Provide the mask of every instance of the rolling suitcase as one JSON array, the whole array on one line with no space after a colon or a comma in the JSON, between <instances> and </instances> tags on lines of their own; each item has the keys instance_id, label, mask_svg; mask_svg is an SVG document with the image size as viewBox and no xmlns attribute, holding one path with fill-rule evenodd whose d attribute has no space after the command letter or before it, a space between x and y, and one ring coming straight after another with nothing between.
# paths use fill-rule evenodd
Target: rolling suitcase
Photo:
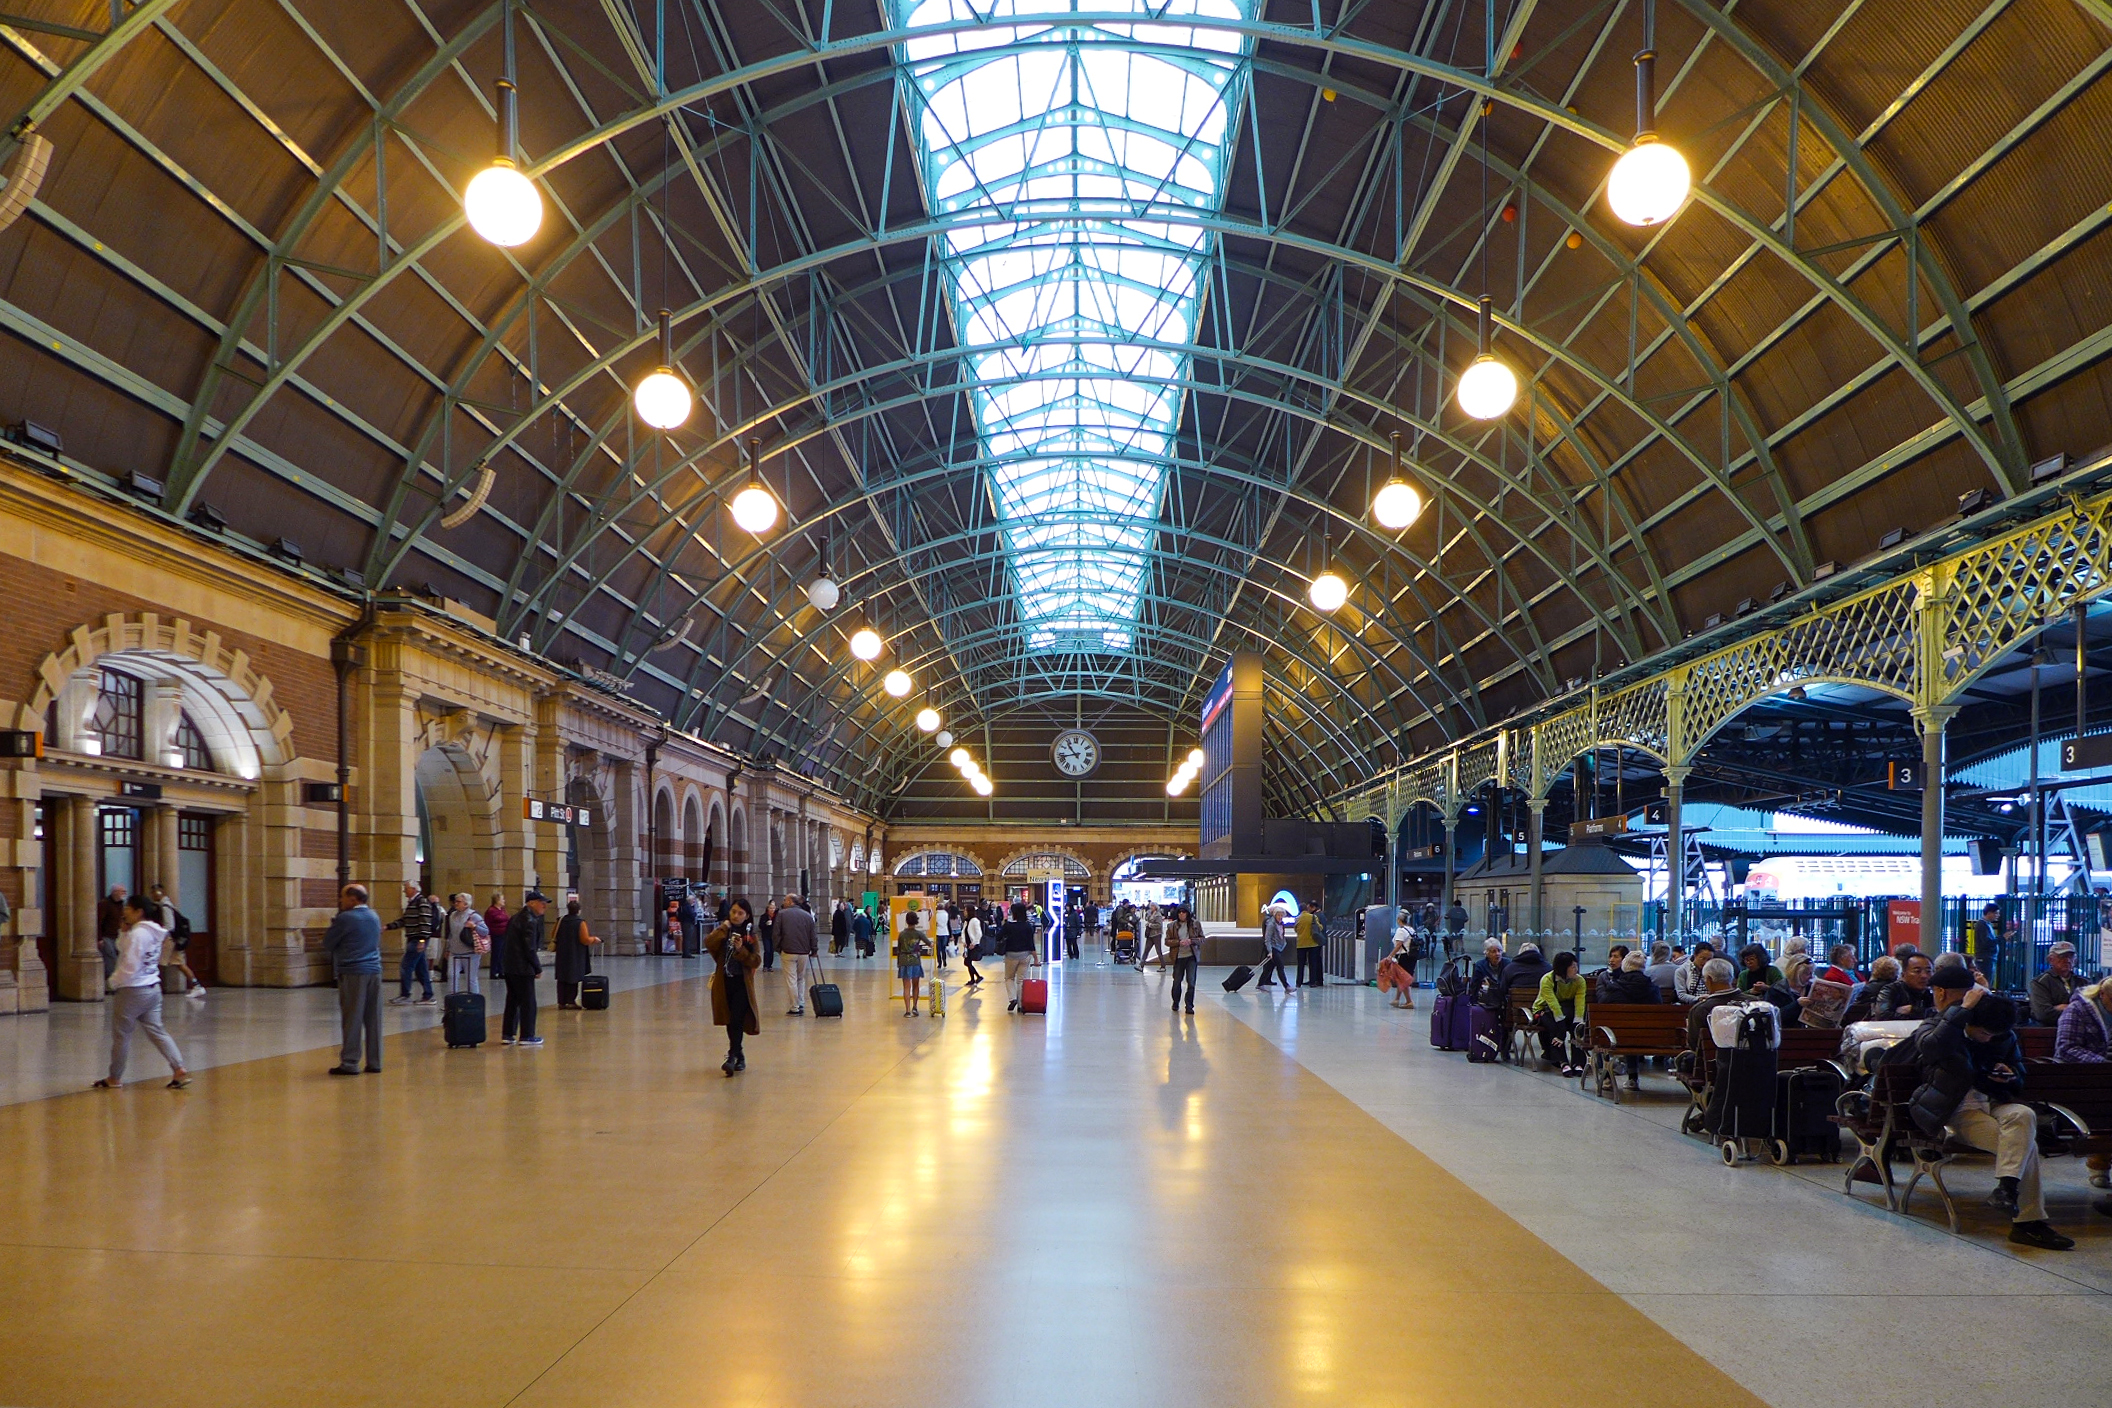
<instances>
[{"instance_id":1,"label":"rolling suitcase","mask_svg":"<svg viewBox=\"0 0 2112 1408\"><path fill-rule=\"evenodd\" d=\"M1250 965L1238 965L1222 982L1223 990L1229 993L1239 991L1254 977L1254 970Z\"/></svg>"},{"instance_id":2,"label":"rolling suitcase","mask_svg":"<svg viewBox=\"0 0 2112 1408\"><path fill-rule=\"evenodd\" d=\"M1486 1007L1468 1004L1466 1053L1469 1061L1475 1063L1495 1063L1502 1057L1502 1043L1497 1013Z\"/></svg>"},{"instance_id":3,"label":"rolling suitcase","mask_svg":"<svg viewBox=\"0 0 2112 1408\"><path fill-rule=\"evenodd\" d=\"M452 992L445 997L443 1005L443 1035L449 1049L480 1046L486 1038L487 1028L484 998L480 993Z\"/></svg>"},{"instance_id":4,"label":"rolling suitcase","mask_svg":"<svg viewBox=\"0 0 2112 1408\"><path fill-rule=\"evenodd\" d=\"M1779 1163L1795 1163L1800 1156L1836 1163L1841 1155L1840 1128L1830 1120L1845 1086L1838 1071L1829 1065L1778 1072L1771 1153Z\"/></svg>"},{"instance_id":5,"label":"rolling suitcase","mask_svg":"<svg viewBox=\"0 0 2112 1408\"><path fill-rule=\"evenodd\" d=\"M827 1017L842 1018L844 1014L844 1005L839 985L826 981L817 957L815 968L816 981L809 986L808 995L813 1015L818 1018Z\"/></svg>"},{"instance_id":6,"label":"rolling suitcase","mask_svg":"<svg viewBox=\"0 0 2112 1408\"><path fill-rule=\"evenodd\" d=\"M1463 994L1437 997L1431 1020L1431 1044L1439 1050L1454 1052L1470 1050L1472 1005Z\"/></svg>"},{"instance_id":7,"label":"rolling suitcase","mask_svg":"<svg viewBox=\"0 0 2112 1408\"><path fill-rule=\"evenodd\" d=\"M607 977L602 975L588 975L582 979L580 990L580 1004L586 1010L608 1010L610 999L610 994Z\"/></svg>"},{"instance_id":8,"label":"rolling suitcase","mask_svg":"<svg viewBox=\"0 0 2112 1408\"><path fill-rule=\"evenodd\" d=\"M1035 979L1029 978L1023 982L1020 1009L1023 1013L1046 1014L1048 999L1048 982L1044 979Z\"/></svg>"}]
</instances>

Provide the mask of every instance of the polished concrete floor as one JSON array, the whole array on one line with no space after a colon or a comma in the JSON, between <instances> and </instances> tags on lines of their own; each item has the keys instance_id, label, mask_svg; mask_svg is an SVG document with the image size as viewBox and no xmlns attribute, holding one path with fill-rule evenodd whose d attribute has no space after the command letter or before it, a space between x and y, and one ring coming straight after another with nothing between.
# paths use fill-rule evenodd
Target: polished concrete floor
<instances>
[{"instance_id":1,"label":"polished concrete floor","mask_svg":"<svg viewBox=\"0 0 2112 1408\"><path fill-rule=\"evenodd\" d=\"M723 1079L703 981L663 960L633 960L608 1013L545 1013L547 1047L447 1052L429 1027L395 1035L385 1075L332 1080L326 1050L257 1051L170 1093L143 1052L127 1090L23 1098L1 1072L0 1404L944 1405L1445 1404L1685 1405L1984 1402L1985 1384L2071 1402L2103 1399L2085 1356L2112 1326L2112 1224L2059 1261L1852 1204L1829 1177L1722 1166L1664 1122L1671 1097L1613 1110L1556 1081L1431 1053L1420 1020L1352 987L1288 998L1207 991L1193 1019L1167 1013L1161 976L1085 964L1059 977L1048 1018L1008 1017L1000 983L954 999L944 1021L902 1019L876 965L842 971L850 1012L843 1022L789 1019L770 1001L745 1076ZM44 1059L75 1052L79 1085L96 1074L97 1021L70 1008ZM1924 1372L1943 1326L1968 1323L1980 1348L1972 1374ZM327 992L244 995L308 1014L279 1028L306 1031ZM2074 1173L2055 1213L2071 1223L2085 1196ZM204 1023L241 1016L215 994Z\"/></svg>"}]
</instances>

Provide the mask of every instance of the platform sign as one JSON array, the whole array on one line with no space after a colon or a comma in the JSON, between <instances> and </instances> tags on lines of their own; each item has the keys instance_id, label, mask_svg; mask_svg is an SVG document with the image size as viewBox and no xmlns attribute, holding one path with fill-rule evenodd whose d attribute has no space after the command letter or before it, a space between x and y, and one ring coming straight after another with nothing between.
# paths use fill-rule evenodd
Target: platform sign
<instances>
[{"instance_id":1,"label":"platform sign","mask_svg":"<svg viewBox=\"0 0 2112 1408\"><path fill-rule=\"evenodd\" d=\"M1910 944L1920 949L1922 936L1922 915L1921 900L1896 899L1887 900L1887 953L1896 953L1902 947Z\"/></svg>"},{"instance_id":2,"label":"platform sign","mask_svg":"<svg viewBox=\"0 0 2112 1408\"><path fill-rule=\"evenodd\" d=\"M546 821L558 824L586 826L591 825L591 809L567 804L549 803L533 798L524 798L524 819L531 821Z\"/></svg>"},{"instance_id":3,"label":"platform sign","mask_svg":"<svg viewBox=\"0 0 2112 1408\"><path fill-rule=\"evenodd\" d=\"M2061 771L2083 771L2112 766L2112 735L2095 735L2065 740L2061 744Z\"/></svg>"},{"instance_id":4,"label":"platform sign","mask_svg":"<svg viewBox=\"0 0 2112 1408\"><path fill-rule=\"evenodd\" d=\"M1604 817L1580 819L1572 822L1570 830L1572 836L1584 839L1622 835L1627 832L1627 817L1623 814Z\"/></svg>"}]
</instances>

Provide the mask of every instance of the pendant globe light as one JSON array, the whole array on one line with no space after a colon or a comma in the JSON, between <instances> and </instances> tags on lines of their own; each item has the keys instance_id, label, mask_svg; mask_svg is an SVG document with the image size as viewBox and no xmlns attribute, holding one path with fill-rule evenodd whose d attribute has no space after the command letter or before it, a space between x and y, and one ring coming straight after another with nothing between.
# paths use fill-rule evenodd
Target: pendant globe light
<instances>
[{"instance_id":1,"label":"pendant globe light","mask_svg":"<svg viewBox=\"0 0 2112 1408\"><path fill-rule=\"evenodd\" d=\"M1659 139L1655 127L1654 61L1655 0L1643 0L1643 47L1634 57L1636 75L1637 131L1634 143L1615 163L1607 184L1607 200L1614 213L1626 223L1646 227L1663 223L1677 213L1691 189L1691 173L1680 151Z\"/></svg>"},{"instance_id":2,"label":"pendant globe light","mask_svg":"<svg viewBox=\"0 0 2112 1408\"><path fill-rule=\"evenodd\" d=\"M809 601L816 609L825 613L832 610L841 602L841 586L833 580L829 565L829 538L825 535L821 539L817 576L807 585L806 594Z\"/></svg>"},{"instance_id":3,"label":"pendant globe light","mask_svg":"<svg viewBox=\"0 0 2112 1408\"><path fill-rule=\"evenodd\" d=\"M1397 532L1404 530L1416 521L1425 506L1422 493L1401 474L1400 437L1397 431L1392 434L1393 473L1373 498L1372 515L1383 528Z\"/></svg>"},{"instance_id":4,"label":"pendant globe light","mask_svg":"<svg viewBox=\"0 0 2112 1408\"><path fill-rule=\"evenodd\" d=\"M953 747L953 735L950 731L942 729L936 735L934 741L937 747L943 750Z\"/></svg>"},{"instance_id":5,"label":"pendant globe light","mask_svg":"<svg viewBox=\"0 0 2112 1408\"><path fill-rule=\"evenodd\" d=\"M464 192L464 214L474 231L489 242L502 247L516 247L534 236L540 225L543 204L533 183L517 168L517 113L511 0L503 10L504 58L505 75L496 83L497 153L491 166L475 175Z\"/></svg>"},{"instance_id":6,"label":"pendant globe light","mask_svg":"<svg viewBox=\"0 0 2112 1408\"><path fill-rule=\"evenodd\" d=\"M971 760L971 756L964 747L954 747L949 755L949 761L958 769L964 769Z\"/></svg>"},{"instance_id":7,"label":"pendant globe light","mask_svg":"<svg viewBox=\"0 0 2112 1408\"><path fill-rule=\"evenodd\" d=\"M1309 600L1316 609L1324 613L1331 613L1341 607L1347 600L1348 586L1345 580L1333 570L1332 565L1324 565L1322 571L1311 580L1308 591ZM1323 555L1324 563L1331 563L1331 536Z\"/></svg>"},{"instance_id":8,"label":"pendant globe light","mask_svg":"<svg viewBox=\"0 0 2112 1408\"><path fill-rule=\"evenodd\" d=\"M880 634L869 626L862 626L852 633L849 643L852 654L859 660L869 662L877 659L883 651L884 643Z\"/></svg>"},{"instance_id":9,"label":"pendant globe light","mask_svg":"<svg viewBox=\"0 0 2112 1408\"><path fill-rule=\"evenodd\" d=\"M1492 298L1484 292L1479 301L1480 324L1479 335L1479 353L1460 378L1456 394L1461 410L1473 418L1484 420L1497 418L1508 412L1517 399L1518 384L1515 372L1491 352L1492 316Z\"/></svg>"},{"instance_id":10,"label":"pendant globe light","mask_svg":"<svg viewBox=\"0 0 2112 1408\"><path fill-rule=\"evenodd\" d=\"M883 681L883 687L890 696L897 698L907 697L913 687L913 678L907 671L898 668L888 672Z\"/></svg>"},{"instance_id":11,"label":"pendant globe light","mask_svg":"<svg viewBox=\"0 0 2112 1408\"><path fill-rule=\"evenodd\" d=\"M937 710L927 706L919 710L915 717L916 725L921 732L933 733L938 730L942 720Z\"/></svg>"},{"instance_id":12,"label":"pendant globe light","mask_svg":"<svg viewBox=\"0 0 2112 1408\"><path fill-rule=\"evenodd\" d=\"M634 406L641 420L650 426L663 431L676 429L687 421L693 406L693 396L687 384L673 369L673 360L670 310L663 308L657 313L662 357L659 367L639 382L634 392Z\"/></svg>"},{"instance_id":13,"label":"pendant globe light","mask_svg":"<svg viewBox=\"0 0 2112 1408\"><path fill-rule=\"evenodd\" d=\"M759 475L760 439L750 439L750 482L735 495L730 506L732 515L738 526L756 536L764 535L776 525L779 512L778 502L763 485Z\"/></svg>"}]
</instances>

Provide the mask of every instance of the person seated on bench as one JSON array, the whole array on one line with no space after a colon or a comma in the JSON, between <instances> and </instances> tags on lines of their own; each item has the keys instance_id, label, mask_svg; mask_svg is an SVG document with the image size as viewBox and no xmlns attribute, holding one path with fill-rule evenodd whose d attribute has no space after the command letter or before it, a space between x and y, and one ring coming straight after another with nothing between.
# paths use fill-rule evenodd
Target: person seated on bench
<instances>
[{"instance_id":1,"label":"person seated on bench","mask_svg":"<svg viewBox=\"0 0 2112 1408\"><path fill-rule=\"evenodd\" d=\"M1587 986L1579 972L1575 954L1564 952L1556 954L1551 967L1542 972L1532 1006L1544 1059L1559 1066L1563 1077L1582 1073L1580 1030L1586 1018Z\"/></svg>"},{"instance_id":2,"label":"person seated on bench","mask_svg":"<svg viewBox=\"0 0 2112 1408\"><path fill-rule=\"evenodd\" d=\"M1856 950L1852 944L1840 943L1832 946L1828 953L1828 965L1815 974L1815 978L1838 983L1853 989L1859 982L1856 971Z\"/></svg>"},{"instance_id":3,"label":"person seated on bench","mask_svg":"<svg viewBox=\"0 0 2112 1408\"><path fill-rule=\"evenodd\" d=\"M1512 989L1521 988L1533 989L1540 987L1541 979L1549 972L1549 966L1536 943L1528 941L1522 945L1517 956L1503 965L1498 978L1499 1002L1507 1001L1507 995Z\"/></svg>"},{"instance_id":4,"label":"person seated on bench","mask_svg":"<svg viewBox=\"0 0 2112 1408\"><path fill-rule=\"evenodd\" d=\"M2010 1242L2051 1250L2068 1250L2076 1244L2049 1224L2042 1198L2035 1111L2021 1102L2023 1060L2012 1030L2017 1015L2013 1002L1975 983L1961 963L1933 975L1936 1011L1917 1033L1916 1051L1923 1080L1909 1107L1915 1123L1927 1137L1942 1135L1996 1156L1997 1187L1987 1203L2011 1216Z\"/></svg>"},{"instance_id":5,"label":"person seated on bench","mask_svg":"<svg viewBox=\"0 0 2112 1408\"><path fill-rule=\"evenodd\" d=\"M1773 965L1767 950L1762 944L1750 943L1739 950L1738 959L1741 970L1735 982L1742 989L1749 990L1756 985L1775 987L1784 986L1784 979L1781 970Z\"/></svg>"},{"instance_id":6,"label":"person seated on bench","mask_svg":"<svg viewBox=\"0 0 2112 1408\"><path fill-rule=\"evenodd\" d=\"M1667 943L1660 941L1652 945L1644 972L1659 989L1662 1001L1670 1002L1675 1000L1677 963L1673 959L1673 950Z\"/></svg>"},{"instance_id":7,"label":"person seated on bench","mask_svg":"<svg viewBox=\"0 0 2112 1408\"><path fill-rule=\"evenodd\" d=\"M1631 951L1626 944L1614 944L1609 947L1606 966L1595 975L1594 992L1594 1000L1605 1000L1608 980L1618 975L1621 971L1623 961Z\"/></svg>"},{"instance_id":8,"label":"person seated on bench","mask_svg":"<svg viewBox=\"0 0 2112 1408\"><path fill-rule=\"evenodd\" d=\"M1931 961L1918 951L1901 959L1900 979L1882 988L1870 1007L1869 1020L1921 1019L1930 1015L1932 1009L1931 986L1934 970ZM1873 969L1873 987L1877 980Z\"/></svg>"},{"instance_id":9,"label":"person seated on bench","mask_svg":"<svg viewBox=\"0 0 2112 1408\"><path fill-rule=\"evenodd\" d=\"M2112 1063L2112 982L2103 982L2079 989L2062 1014L2055 1035L2053 1059L2061 1062ZM2086 1158L2090 1185L2099 1189L2112 1188L2112 1157L2092 1154ZM2112 1217L2112 1198L2098 1200L2093 1205L2099 1213Z\"/></svg>"},{"instance_id":10,"label":"person seated on bench","mask_svg":"<svg viewBox=\"0 0 2112 1408\"><path fill-rule=\"evenodd\" d=\"M2081 977L2075 971L2075 945L2061 940L2048 949L2047 969L2032 979L2029 990L2030 1008L2033 1021L2041 1025L2057 1025L2083 985Z\"/></svg>"},{"instance_id":11,"label":"person seated on bench","mask_svg":"<svg viewBox=\"0 0 2112 1408\"><path fill-rule=\"evenodd\" d=\"M1899 980L1901 969L1899 960L1888 955L1877 958L1871 963L1869 979L1855 985L1842 1018L1843 1027L1862 1021L1871 1020L1877 1015L1873 1010L1878 1000L1891 985Z\"/></svg>"},{"instance_id":12,"label":"person seated on bench","mask_svg":"<svg viewBox=\"0 0 2112 1408\"><path fill-rule=\"evenodd\" d=\"M1780 965L1784 983L1792 993L1801 996L1807 994L1814 974L1814 966L1809 955L1809 939L1802 935L1793 935L1785 940Z\"/></svg>"},{"instance_id":13,"label":"person seated on bench","mask_svg":"<svg viewBox=\"0 0 2112 1408\"><path fill-rule=\"evenodd\" d=\"M1692 1003L1701 999L1707 992L1703 980L1705 965L1717 957L1713 946L1705 942L1695 944L1690 960L1675 971L1675 999L1683 1003Z\"/></svg>"},{"instance_id":14,"label":"person seated on bench","mask_svg":"<svg viewBox=\"0 0 2112 1408\"><path fill-rule=\"evenodd\" d=\"M1468 993L1474 1005L1491 1008L1500 1008L1502 1004L1501 976L1506 963L1504 944L1493 937L1486 940L1483 945L1484 955L1473 967L1468 981Z\"/></svg>"},{"instance_id":15,"label":"person seated on bench","mask_svg":"<svg viewBox=\"0 0 2112 1408\"><path fill-rule=\"evenodd\" d=\"M1711 959L1702 970L1703 989L1688 1011L1685 1026L1687 1049L1697 1053L1703 1045L1711 1041L1708 1029L1708 1014L1717 1007L1743 998L1732 985L1736 970L1727 959Z\"/></svg>"},{"instance_id":16,"label":"person seated on bench","mask_svg":"<svg viewBox=\"0 0 2112 1408\"><path fill-rule=\"evenodd\" d=\"M1610 971L1601 978L1596 998L1601 1005L1655 1005L1665 1000L1657 984L1647 976L1642 952L1631 952L1624 955L1619 971ZM1629 1089L1638 1091L1641 1066L1644 1057L1621 1057Z\"/></svg>"}]
</instances>

